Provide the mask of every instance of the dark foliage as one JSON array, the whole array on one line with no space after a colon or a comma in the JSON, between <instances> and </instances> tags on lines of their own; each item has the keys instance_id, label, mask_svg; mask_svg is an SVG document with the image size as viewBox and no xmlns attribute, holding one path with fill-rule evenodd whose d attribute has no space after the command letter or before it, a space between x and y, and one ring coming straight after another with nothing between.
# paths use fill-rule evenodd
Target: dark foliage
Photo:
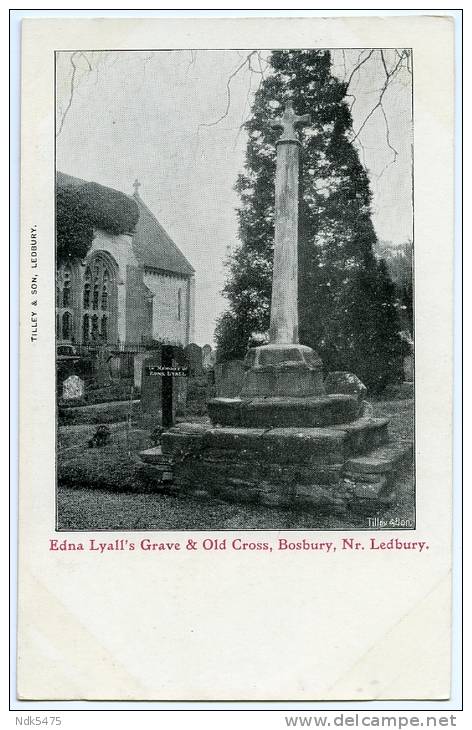
<instances>
[{"instance_id":1,"label":"dark foliage","mask_svg":"<svg viewBox=\"0 0 472 730\"><path fill-rule=\"evenodd\" d=\"M228 275L224 290L230 306L218 321L216 333L219 360L243 357L253 332L267 332L269 325L274 230L274 189L277 139L280 132L271 128L270 120L278 116L290 98L298 115L311 114L311 125L299 130L301 153L299 224L299 340L318 351L327 370L346 370L356 373L371 390L379 390L386 382L401 378L401 346L398 334L400 327L395 305L393 288L384 264L376 259L373 252L376 236L371 219L371 194L367 175L351 140L352 120L345 96L347 86L332 76L329 51L305 51L276 51L271 54L272 75L266 77L256 95L250 120L245 124L249 136L244 174L239 176L236 186L241 202L238 212L240 245L227 261Z\"/></svg>"},{"instance_id":2,"label":"dark foliage","mask_svg":"<svg viewBox=\"0 0 472 730\"><path fill-rule=\"evenodd\" d=\"M93 183L86 183L80 186L57 186L56 193L56 249L58 262L62 263L75 258L82 259L86 256L93 242L94 229L100 229L115 235L130 233L134 230L139 217L139 210L135 201L118 191Z\"/></svg>"}]
</instances>

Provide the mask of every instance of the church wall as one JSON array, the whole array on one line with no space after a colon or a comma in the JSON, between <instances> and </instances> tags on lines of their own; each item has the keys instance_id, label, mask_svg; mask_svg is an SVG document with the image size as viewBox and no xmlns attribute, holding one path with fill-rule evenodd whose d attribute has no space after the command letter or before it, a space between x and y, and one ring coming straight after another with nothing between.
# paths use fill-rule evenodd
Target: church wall
<instances>
[{"instance_id":1,"label":"church wall","mask_svg":"<svg viewBox=\"0 0 472 730\"><path fill-rule=\"evenodd\" d=\"M117 328L119 341L123 343L128 340L126 329L127 324L126 317L126 299L128 268L133 266L137 268L138 264L135 257L132 246L132 235L116 235L110 234L102 230L96 230L94 240L90 251L88 257L98 251L106 251L114 258L118 266L117 299L118 299L117 312Z\"/></svg>"},{"instance_id":2,"label":"church wall","mask_svg":"<svg viewBox=\"0 0 472 730\"><path fill-rule=\"evenodd\" d=\"M188 331L187 344L195 342L195 276L191 276L188 282L188 309L189 313L188 324Z\"/></svg>"},{"instance_id":3,"label":"church wall","mask_svg":"<svg viewBox=\"0 0 472 730\"><path fill-rule=\"evenodd\" d=\"M144 282L154 295L153 302L153 338L178 343L185 345L189 343L193 334L191 327L193 317L192 306L191 286L189 278L180 276L145 270L144 277ZM179 289L180 291L180 319L179 316Z\"/></svg>"},{"instance_id":4,"label":"church wall","mask_svg":"<svg viewBox=\"0 0 472 730\"><path fill-rule=\"evenodd\" d=\"M149 341L152 337L152 320L153 312L152 295L145 286L143 280L143 269L132 266L128 266L126 276L127 281L126 300L126 340L127 344L139 344L143 342L143 338Z\"/></svg>"}]
</instances>

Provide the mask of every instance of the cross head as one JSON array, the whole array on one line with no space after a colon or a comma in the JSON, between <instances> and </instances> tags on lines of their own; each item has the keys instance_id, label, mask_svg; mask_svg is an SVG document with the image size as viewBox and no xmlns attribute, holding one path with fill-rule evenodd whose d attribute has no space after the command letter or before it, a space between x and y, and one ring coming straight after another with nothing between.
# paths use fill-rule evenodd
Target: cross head
<instances>
[{"instance_id":1,"label":"cross head","mask_svg":"<svg viewBox=\"0 0 472 730\"><path fill-rule=\"evenodd\" d=\"M291 100L286 105L284 112L282 116L271 121L271 127L284 130L278 141L299 141L296 133L295 126L297 124L302 124L306 125L311 122L311 118L308 114L300 116L295 114Z\"/></svg>"}]
</instances>

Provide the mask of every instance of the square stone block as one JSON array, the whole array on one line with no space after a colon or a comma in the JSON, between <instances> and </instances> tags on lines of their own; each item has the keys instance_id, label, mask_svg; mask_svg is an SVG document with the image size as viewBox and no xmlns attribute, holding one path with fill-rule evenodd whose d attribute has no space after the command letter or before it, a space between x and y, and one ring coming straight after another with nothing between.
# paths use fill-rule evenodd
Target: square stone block
<instances>
[{"instance_id":1,"label":"square stone block","mask_svg":"<svg viewBox=\"0 0 472 730\"><path fill-rule=\"evenodd\" d=\"M353 395L335 395L326 396L296 397L261 397L234 399L228 399L218 398L210 400L207 405L210 418L213 424L224 426L246 427L250 428L273 427L286 427L295 426L316 428L351 422L360 417L363 410L363 404Z\"/></svg>"}]
</instances>

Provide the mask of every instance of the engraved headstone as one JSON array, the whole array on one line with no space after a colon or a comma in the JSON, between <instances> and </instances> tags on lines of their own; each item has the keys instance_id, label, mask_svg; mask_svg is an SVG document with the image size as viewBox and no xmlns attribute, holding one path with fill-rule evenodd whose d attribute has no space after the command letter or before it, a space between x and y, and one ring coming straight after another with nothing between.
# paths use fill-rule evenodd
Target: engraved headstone
<instances>
[{"instance_id":1,"label":"engraved headstone","mask_svg":"<svg viewBox=\"0 0 472 730\"><path fill-rule=\"evenodd\" d=\"M67 379L63 381L63 392L62 396L64 400L78 400L84 396L84 382L79 376L75 375L70 375Z\"/></svg>"}]
</instances>

